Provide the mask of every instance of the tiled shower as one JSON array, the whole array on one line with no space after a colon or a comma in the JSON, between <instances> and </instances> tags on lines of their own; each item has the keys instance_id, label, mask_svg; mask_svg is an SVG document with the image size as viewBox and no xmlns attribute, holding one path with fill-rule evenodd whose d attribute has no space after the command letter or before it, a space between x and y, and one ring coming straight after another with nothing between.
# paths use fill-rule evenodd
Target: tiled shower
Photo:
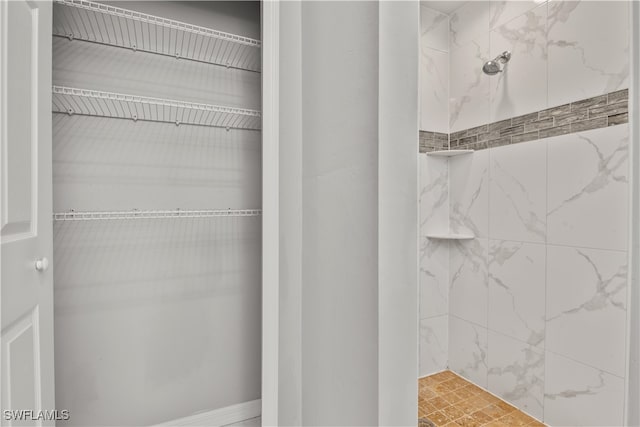
<instances>
[{"instance_id":1,"label":"tiled shower","mask_svg":"<svg viewBox=\"0 0 640 427\"><path fill-rule=\"evenodd\" d=\"M615 426L624 424L627 339L629 168L628 86L630 45L629 1L460 1L454 10L444 10L441 2L421 2L420 245L420 377L450 369L548 425ZM482 64L505 50L513 53L510 62L496 76L483 75Z\"/></svg>"}]
</instances>

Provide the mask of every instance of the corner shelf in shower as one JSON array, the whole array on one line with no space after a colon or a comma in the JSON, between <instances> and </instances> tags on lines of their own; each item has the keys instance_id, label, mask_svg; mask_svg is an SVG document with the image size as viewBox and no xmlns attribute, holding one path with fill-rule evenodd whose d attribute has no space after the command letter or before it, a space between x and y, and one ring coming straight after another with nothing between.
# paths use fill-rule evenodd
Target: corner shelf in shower
<instances>
[{"instance_id":1,"label":"corner shelf in shower","mask_svg":"<svg viewBox=\"0 0 640 427\"><path fill-rule=\"evenodd\" d=\"M425 234L427 238L437 240L471 240L476 237L471 233L459 233L448 231L444 231L442 232L433 232ZM474 150L470 149L456 149L452 150L442 150L427 152L427 156L441 158L445 160L448 168L450 160L455 157L474 153Z\"/></svg>"},{"instance_id":2,"label":"corner shelf in shower","mask_svg":"<svg viewBox=\"0 0 640 427\"><path fill-rule=\"evenodd\" d=\"M427 152L427 156L438 157L450 157L468 154L470 154L474 152L474 150L470 149L460 149L456 150L439 150L435 151Z\"/></svg>"},{"instance_id":3,"label":"corner shelf in shower","mask_svg":"<svg viewBox=\"0 0 640 427\"><path fill-rule=\"evenodd\" d=\"M426 233L426 237L430 239L445 240L471 240L475 238L475 236L471 234L457 233Z\"/></svg>"},{"instance_id":4,"label":"corner shelf in shower","mask_svg":"<svg viewBox=\"0 0 640 427\"><path fill-rule=\"evenodd\" d=\"M71 211L54 213L52 218L56 221L78 221L101 220L126 220L149 219L188 218L234 217L260 216L262 212L261 209L250 209L234 210L230 209L224 210L177 210L141 210L119 211L89 211L81 212Z\"/></svg>"},{"instance_id":5,"label":"corner shelf in shower","mask_svg":"<svg viewBox=\"0 0 640 427\"><path fill-rule=\"evenodd\" d=\"M100 91L59 86L53 86L53 112L58 113L74 114L115 118L172 123L177 124L187 124L236 129L259 130L261 125L261 111L214 105L180 101Z\"/></svg>"},{"instance_id":6,"label":"corner shelf in shower","mask_svg":"<svg viewBox=\"0 0 640 427\"><path fill-rule=\"evenodd\" d=\"M74 40L79 40L157 54L255 72L260 72L261 62L261 42L254 39L160 17L86 0L55 0L53 35Z\"/></svg>"}]
</instances>

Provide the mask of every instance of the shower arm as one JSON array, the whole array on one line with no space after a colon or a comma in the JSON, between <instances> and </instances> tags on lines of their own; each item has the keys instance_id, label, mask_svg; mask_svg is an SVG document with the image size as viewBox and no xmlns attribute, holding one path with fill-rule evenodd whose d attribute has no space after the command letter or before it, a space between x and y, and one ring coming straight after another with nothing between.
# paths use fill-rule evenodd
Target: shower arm
<instances>
[{"instance_id":1,"label":"shower arm","mask_svg":"<svg viewBox=\"0 0 640 427\"><path fill-rule=\"evenodd\" d=\"M509 51L505 51L498 56L493 60L497 62L499 61L500 63L505 64L511 59L511 52Z\"/></svg>"}]
</instances>

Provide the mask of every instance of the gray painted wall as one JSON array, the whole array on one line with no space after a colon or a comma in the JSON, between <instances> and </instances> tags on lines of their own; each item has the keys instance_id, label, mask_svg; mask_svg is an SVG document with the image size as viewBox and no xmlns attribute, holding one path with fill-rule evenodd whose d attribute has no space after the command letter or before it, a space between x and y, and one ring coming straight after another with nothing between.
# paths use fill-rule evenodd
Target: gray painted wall
<instances>
[{"instance_id":1,"label":"gray painted wall","mask_svg":"<svg viewBox=\"0 0 640 427\"><path fill-rule=\"evenodd\" d=\"M302 416L304 425L376 425L378 390L378 267L377 262L378 218L378 4L374 2L302 2L302 77L303 139L302 162L303 185L302 262Z\"/></svg>"},{"instance_id":2,"label":"gray painted wall","mask_svg":"<svg viewBox=\"0 0 640 427\"><path fill-rule=\"evenodd\" d=\"M280 324L279 336L278 415L278 423L282 426L302 426L302 397L301 393L302 379L301 340L302 336L301 307L302 283L302 227L303 215L302 154L303 150L302 137L302 41L301 4L297 1L280 2L280 83L280 119L279 128L280 134L279 149L280 179L278 191L280 199L280 235L279 239L280 251L279 312Z\"/></svg>"},{"instance_id":3,"label":"gray painted wall","mask_svg":"<svg viewBox=\"0 0 640 427\"><path fill-rule=\"evenodd\" d=\"M279 425L416 425L417 331L416 189L417 183L417 77L418 3L336 2L282 2L280 14L280 80L280 304Z\"/></svg>"},{"instance_id":4,"label":"gray painted wall","mask_svg":"<svg viewBox=\"0 0 640 427\"><path fill-rule=\"evenodd\" d=\"M379 53L379 148L378 211L379 331L379 426L415 425L417 409L418 301L418 160L415 156L418 122L419 2L380 2Z\"/></svg>"}]
</instances>

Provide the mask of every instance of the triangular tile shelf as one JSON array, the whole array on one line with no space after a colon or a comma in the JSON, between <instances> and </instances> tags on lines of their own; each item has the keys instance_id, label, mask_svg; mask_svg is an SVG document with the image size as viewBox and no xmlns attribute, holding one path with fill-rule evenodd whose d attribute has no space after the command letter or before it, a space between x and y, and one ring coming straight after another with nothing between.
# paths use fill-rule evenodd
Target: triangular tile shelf
<instances>
[{"instance_id":1,"label":"triangular tile shelf","mask_svg":"<svg viewBox=\"0 0 640 427\"><path fill-rule=\"evenodd\" d=\"M475 151L471 149L461 149L459 150L442 150L427 152L427 156L438 157L451 157L460 155L471 154Z\"/></svg>"},{"instance_id":2,"label":"triangular tile shelf","mask_svg":"<svg viewBox=\"0 0 640 427\"><path fill-rule=\"evenodd\" d=\"M475 238L474 234L451 233L426 233L426 237L430 239L451 240L470 240Z\"/></svg>"}]
</instances>

